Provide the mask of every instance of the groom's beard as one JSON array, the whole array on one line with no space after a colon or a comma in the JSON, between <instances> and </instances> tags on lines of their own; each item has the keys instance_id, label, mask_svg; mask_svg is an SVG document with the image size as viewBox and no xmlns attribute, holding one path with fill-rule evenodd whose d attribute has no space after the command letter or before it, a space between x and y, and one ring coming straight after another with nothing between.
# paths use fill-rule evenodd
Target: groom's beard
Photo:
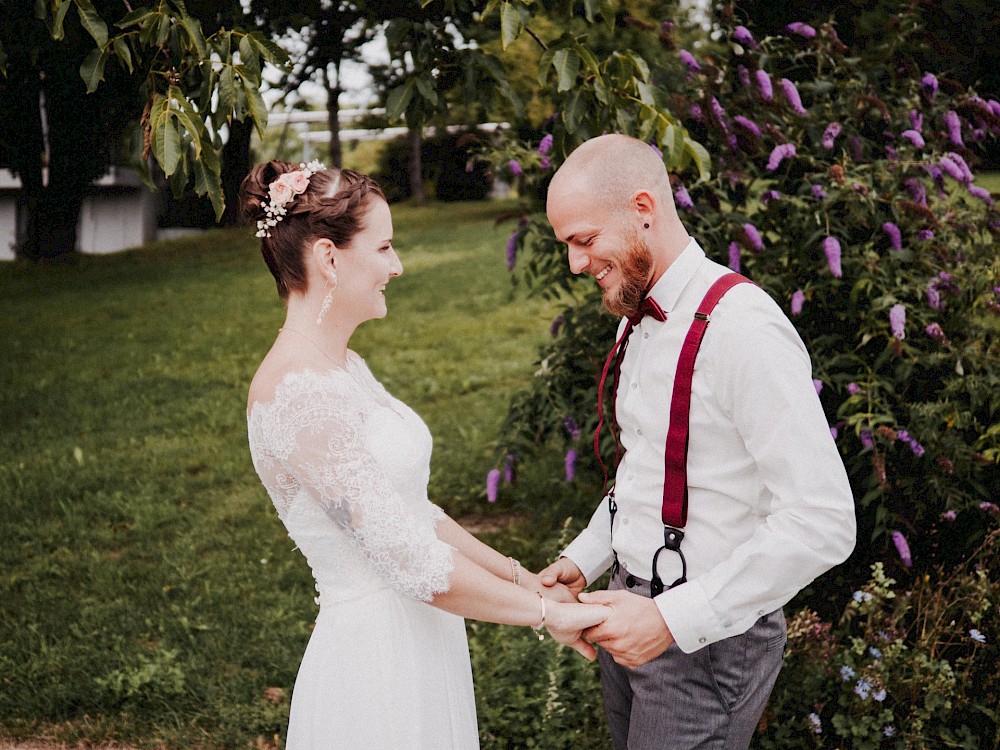
<instances>
[{"instance_id":1,"label":"groom's beard","mask_svg":"<svg viewBox=\"0 0 1000 750\"><path fill-rule=\"evenodd\" d=\"M626 247L620 259L615 262L622 280L615 289L604 290L603 299L605 307L616 316L623 317L634 316L638 314L641 304L647 292L652 265L652 253L643 238L633 230L626 238Z\"/></svg>"}]
</instances>

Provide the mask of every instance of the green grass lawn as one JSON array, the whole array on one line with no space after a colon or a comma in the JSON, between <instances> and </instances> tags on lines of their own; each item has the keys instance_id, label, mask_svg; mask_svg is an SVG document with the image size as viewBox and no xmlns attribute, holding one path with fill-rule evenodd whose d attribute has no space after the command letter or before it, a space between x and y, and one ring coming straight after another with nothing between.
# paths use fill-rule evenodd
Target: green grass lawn
<instances>
[{"instance_id":1,"label":"green grass lawn","mask_svg":"<svg viewBox=\"0 0 1000 750\"><path fill-rule=\"evenodd\" d=\"M81 257L48 267L0 264L0 539L0 737L96 742L113 741L172 748L274 746L284 732L290 688L316 612L309 570L285 533L251 467L245 435L245 387L283 319L282 307L250 232L229 230L161 243L109 257ZM497 433L510 394L528 379L556 308L511 287L503 256L508 227L493 224L509 204L469 204L394 207L397 247L406 271L388 287L389 317L361 327L352 344L387 388L422 414L435 437L430 496L458 517L514 517L516 522L486 537L535 567L557 551L561 521L582 497L588 508L594 490L530 468L520 488L505 488L501 502L487 507L482 480L494 463ZM518 629L470 625L484 747L522 746L514 735L559 731L566 738L601 726L591 666ZM541 727L550 687L571 690L583 705ZM566 747L604 746L604 733L592 731Z\"/></svg>"}]
</instances>

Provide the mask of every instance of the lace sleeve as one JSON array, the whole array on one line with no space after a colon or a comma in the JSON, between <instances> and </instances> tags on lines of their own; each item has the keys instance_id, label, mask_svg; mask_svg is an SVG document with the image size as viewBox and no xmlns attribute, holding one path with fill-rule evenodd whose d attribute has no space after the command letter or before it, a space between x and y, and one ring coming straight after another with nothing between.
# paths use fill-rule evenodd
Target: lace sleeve
<instances>
[{"instance_id":1,"label":"lace sleeve","mask_svg":"<svg viewBox=\"0 0 1000 750\"><path fill-rule=\"evenodd\" d=\"M365 422L375 404L362 393L356 393L345 383L345 389L339 389L330 383L300 391L286 400L278 414L283 455L275 457L284 465L287 478L307 490L368 560L378 574L400 592L427 602L437 594L448 590L450 574L454 566L451 547L436 537L434 530L435 520L431 514L422 513L425 500L400 496L364 438Z\"/></svg>"}]
</instances>

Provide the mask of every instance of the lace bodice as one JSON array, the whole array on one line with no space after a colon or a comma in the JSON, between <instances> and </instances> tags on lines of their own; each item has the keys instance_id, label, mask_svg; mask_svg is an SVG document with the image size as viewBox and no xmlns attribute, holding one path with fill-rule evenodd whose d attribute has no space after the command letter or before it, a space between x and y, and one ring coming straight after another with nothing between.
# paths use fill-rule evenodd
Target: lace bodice
<instances>
[{"instance_id":1,"label":"lace bodice","mask_svg":"<svg viewBox=\"0 0 1000 750\"><path fill-rule=\"evenodd\" d=\"M444 512L429 502L426 492L432 441L425 424L410 408L387 393L358 355L350 352L345 369L294 372L284 376L270 402L253 404L248 417L249 444L254 466L289 534L309 561L321 600L365 595L375 589L390 588L426 602L447 589L453 564L451 547L437 538L433 527Z\"/></svg>"}]
</instances>

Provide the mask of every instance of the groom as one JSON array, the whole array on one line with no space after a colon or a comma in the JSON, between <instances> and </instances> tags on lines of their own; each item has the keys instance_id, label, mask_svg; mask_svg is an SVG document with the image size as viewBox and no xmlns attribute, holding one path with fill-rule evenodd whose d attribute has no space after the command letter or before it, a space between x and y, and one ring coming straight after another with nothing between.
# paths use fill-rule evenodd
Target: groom
<instances>
[{"instance_id":1,"label":"groom","mask_svg":"<svg viewBox=\"0 0 1000 750\"><path fill-rule=\"evenodd\" d=\"M610 357L605 371L617 386L613 411L624 453L616 472L614 487L599 505L589 525L542 574L544 583L562 582L577 593L611 568L610 590L579 594L581 600L612 605L615 614L584 636L598 646L605 702L615 750L747 748L781 666L786 629L781 607L813 579L848 557L856 541L852 491L812 381L809 355L791 323L765 291L710 260L680 222L662 159L646 143L621 135L603 135L580 145L552 178L546 212L557 238L567 245L570 270L591 275L602 290L605 307L620 317L617 369Z\"/></svg>"}]
</instances>

